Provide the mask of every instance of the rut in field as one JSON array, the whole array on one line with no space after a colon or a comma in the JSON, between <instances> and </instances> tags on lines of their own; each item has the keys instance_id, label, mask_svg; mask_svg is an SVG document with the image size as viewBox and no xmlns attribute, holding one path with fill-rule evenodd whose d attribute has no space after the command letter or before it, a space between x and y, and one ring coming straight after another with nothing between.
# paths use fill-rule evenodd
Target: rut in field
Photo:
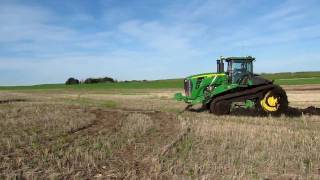
<instances>
[{"instance_id":1,"label":"rut in field","mask_svg":"<svg viewBox=\"0 0 320 180\"><path fill-rule=\"evenodd\" d=\"M285 112L284 113L285 116L292 117L299 117L303 115L320 115L320 108L315 107L313 106L309 106L311 107L304 108L288 107L287 111ZM238 108L232 111L231 111L230 115L237 115L244 116L259 117L268 116L267 114L262 112L255 109L248 109L242 108ZM189 111L194 112L203 112L207 110L201 108L199 109L189 109Z\"/></svg>"},{"instance_id":2,"label":"rut in field","mask_svg":"<svg viewBox=\"0 0 320 180\"><path fill-rule=\"evenodd\" d=\"M5 100L0 100L0 104L4 104L16 102L25 102L28 100L24 99L9 99Z\"/></svg>"},{"instance_id":3,"label":"rut in field","mask_svg":"<svg viewBox=\"0 0 320 180\"><path fill-rule=\"evenodd\" d=\"M288 107L288 108L286 112L284 112L284 115L290 117L299 117L303 115L320 115L320 108L314 107L315 106L311 106L307 108L302 109L304 108ZM267 114L260 112L256 110L248 110L243 108L239 108L230 113L232 114L230 115L234 115L251 116L267 116Z\"/></svg>"}]
</instances>

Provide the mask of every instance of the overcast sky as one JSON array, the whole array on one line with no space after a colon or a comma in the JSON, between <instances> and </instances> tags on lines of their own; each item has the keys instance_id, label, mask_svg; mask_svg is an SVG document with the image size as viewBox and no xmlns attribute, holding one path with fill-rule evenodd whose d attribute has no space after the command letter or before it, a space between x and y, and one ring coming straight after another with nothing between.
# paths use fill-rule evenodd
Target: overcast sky
<instances>
[{"instance_id":1,"label":"overcast sky","mask_svg":"<svg viewBox=\"0 0 320 180\"><path fill-rule=\"evenodd\" d=\"M0 85L16 85L64 82L69 76L78 78L110 76L120 80L145 79L162 79L182 77L198 73L216 71L216 59L221 56L240 56L251 55L257 58L255 65L255 72L315 71L320 70L320 0L314 0L143 0L7 0L0 0Z\"/></svg>"}]
</instances>

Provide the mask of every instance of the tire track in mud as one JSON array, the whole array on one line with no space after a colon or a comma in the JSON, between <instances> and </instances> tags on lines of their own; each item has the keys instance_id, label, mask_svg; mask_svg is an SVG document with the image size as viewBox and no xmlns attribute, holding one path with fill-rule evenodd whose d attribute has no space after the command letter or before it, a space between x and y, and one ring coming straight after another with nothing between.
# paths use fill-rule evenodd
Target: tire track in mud
<instances>
[{"instance_id":1,"label":"tire track in mud","mask_svg":"<svg viewBox=\"0 0 320 180\"><path fill-rule=\"evenodd\" d=\"M121 176L116 178L125 178L134 175L138 177L147 177L152 175L159 165L159 156L163 151L164 147L168 148L167 145L171 143L180 132L177 128L180 124L180 123L175 114L165 112L148 110L134 109L94 109L88 111L96 115L98 121L95 125L91 126L86 129L79 131L75 134L82 133L88 134L86 133L93 131L97 132L100 129L111 128L114 133L119 133L121 127L128 116L133 113L139 113L148 115L154 124L152 132L144 134L136 139L136 138L130 143L126 144L122 149L114 153L111 158L105 161L111 163L107 166L111 166L118 171L120 171ZM114 119L108 123L100 121L107 116L109 119L112 118ZM93 133L90 137L94 138ZM119 114L121 116L114 117Z\"/></svg>"},{"instance_id":2,"label":"tire track in mud","mask_svg":"<svg viewBox=\"0 0 320 180\"><path fill-rule=\"evenodd\" d=\"M24 99L9 99L5 100L0 100L0 104L5 104L17 102L25 102L28 100Z\"/></svg>"},{"instance_id":3,"label":"tire track in mud","mask_svg":"<svg viewBox=\"0 0 320 180\"><path fill-rule=\"evenodd\" d=\"M302 108L292 107L289 106L288 108L283 114L288 117L300 117L304 115L305 115L314 116L312 115L320 116L320 108L314 107L315 106L310 106L306 108ZM245 116L256 117L263 117L268 116L268 114L254 109L237 108L232 111L231 112L229 115ZM190 109L187 111L199 113L204 112L209 110L201 109L201 108L199 109Z\"/></svg>"},{"instance_id":4,"label":"tire track in mud","mask_svg":"<svg viewBox=\"0 0 320 180\"><path fill-rule=\"evenodd\" d=\"M127 178L134 174L137 177L150 177L155 174L151 174L156 170L159 165L159 161L154 157L158 157L158 153L161 153L162 148L168 143L171 142L174 137L176 137L179 132L177 126L179 122L176 117L169 113L157 111L144 110L134 109L118 109L116 110L106 110L109 111L113 111L125 113L127 115L134 113L139 113L143 114L148 115L154 124L154 129L151 133L147 133L134 140L133 142L126 145L122 150L118 151L115 155L118 159L117 160L123 163L117 165L118 169L126 170L120 174L125 175L119 178Z\"/></svg>"},{"instance_id":5,"label":"tire track in mud","mask_svg":"<svg viewBox=\"0 0 320 180\"><path fill-rule=\"evenodd\" d=\"M320 108L314 107L315 106L310 106L308 107L303 109L299 108L289 107L286 113L287 116L294 116L311 115L318 115L319 117L320 113Z\"/></svg>"},{"instance_id":6,"label":"tire track in mud","mask_svg":"<svg viewBox=\"0 0 320 180\"><path fill-rule=\"evenodd\" d=\"M115 131L116 126L119 126L119 117L120 119L125 116L121 116L118 112L106 111L109 113L107 114L103 111L105 110L99 109L87 109L83 110L88 112L86 113L91 113L95 115L96 116L94 120L90 123L68 131L62 134L55 136L47 138L42 139L40 142L41 146L45 147L52 150L57 149L55 148L61 149L65 149L71 146L73 143L75 139L83 137L88 135L93 137L97 136L102 129L110 129L113 131ZM53 148L61 139L65 139L64 145L59 147ZM69 109L81 109L80 107L70 106Z\"/></svg>"},{"instance_id":7,"label":"tire track in mud","mask_svg":"<svg viewBox=\"0 0 320 180\"><path fill-rule=\"evenodd\" d=\"M68 138L64 141L64 145L59 147L60 150L72 146L75 139L85 136L90 136L90 138L94 138L99 135L102 130L107 132L109 134L114 134L121 133L121 130L123 123L130 114L135 113L141 113L149 116L153 122L155 130L151 133L147 133L130 143L124 145L122 149L114 152L111 158L105 160L106 166L110 166L114 169L121 172L121 178L129 177L134 174L138 177L148 177L154 170L156 166L159 166L158 162L153 158L158 156L157 150L161 153L162 148L178 135L179 133L176 127L181 123L177 120L177 116L170 113L150 110L132 109L114 109L92 108L87 108L84 110L96 116L92 123L86 125L72 130L58 137L52 138L45 146L49 147L49 149L54 150L55 143L62 138ZM79 109L79 107L74 106L69 108ZM103 173L102 169L101 173Z\"/></svg>"},{"instance_id":8,"label":"tire track in mud","mask_svg":"<svg viewBox=\"0 0 320 180\"><path fill-rule=\"evenodd\" d=\"M163 112L157 111L144 110L134 109L107 109L95 108L91 108L89 109L85 109L87 112L95 115L95 119L90 123L83 126L77 127L79 128L72 129L63 134L53 137L48 138L50 139L43 139L42 144L48 145L57 141L62 138L64 138L70 136L76 138L78 135L80 139L80 137L85 135L85 136L89 135L90 136L96 136L101 130L105 130L107 129L112 130L109 132L114 132L118 131L121 127L121 121L126 118L129 114L134 113L140 113L149 115L153 117L156 116L162 116L156 114L160 114ZM79 109L79 107L72 106L71 109Z\"/></svg>"},{"instance_id":9,"label":"tire track in mud","mask_svg":"<svg viewBox=\"0 0 320 180\"><path fill-rule=\"evenodd\" d=\"M282 114L288 117L300 117L304 115L314 116L313 115L319 116L320 114L320 108L319 108L312 106L305 108L303 108L291 107L289 105L288 109ZM268 116L268 114L254 109L250 110L243 108L238 108L233 111L232 111L230 115L250 116L255 117L261 117Z\"/></svg>"},{"instance_id":10,"label":"tire track in mud","mask_svg":"<svg viewBox=\"0 0 320 180\"><path fill-rule=\"evenodd\" d=\"M20 150L16 152L11 154L1 155L1 158L12 158L17 157L24 153L25 156L32 157L39 156L46 151L46 153L52 153L56 151L64 151L70 148L74 145L75 140L83 137L88 136L92 139L96 138L96 136L99 136L101 130L105 131L106 135L110 134L121 133L120 129L122 125L122 121L126 119L129 114L134 113L141 113L150 115L150 116L154 122L154 118L161 117L165 117L161 112L127 109L112 109L90 108L85 108L84 112L96 115L92 122L83 126L70 130L60 135L47 138L44 138L39 141L39 147L37 152L30 150L26 147L20 148ZM138 175L138 177L143 177L152 165L150 161L144 161L145 156L140 157L141 152L137 151L136 148L137 145L133 144L126 144L123 149L114 153L113 157L111 159L107 158L104 163L114 167L121 172L120 176L125 175L127 171ZM104 167L103 169L97 167L93 174L102 172L106 171ZM82 109L81 107L73 106L69 106L68 109L71 110L78 109ZM146 146L150 143L147 138L143 138L148 142L144 142ZM92 178L92 176L88 176L87 179ZM63 140L63 144L58 143ZM148 150L146 153L150 153Z\"/></svg>"}]
</instances>

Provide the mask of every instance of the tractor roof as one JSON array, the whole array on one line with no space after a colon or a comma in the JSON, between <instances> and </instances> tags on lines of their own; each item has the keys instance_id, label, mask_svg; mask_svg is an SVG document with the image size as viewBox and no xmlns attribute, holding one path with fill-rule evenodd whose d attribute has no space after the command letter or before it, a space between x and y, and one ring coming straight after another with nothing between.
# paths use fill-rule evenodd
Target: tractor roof
<instances>
[{"instance_id":1,"label":"tractor roof","mask_svg":"<svg viewBox=\"0 0 320 180\"><path fill-rule=\"evenodd\" d=\"M251 56L247 56L245 57L231 57L223 58L223 57L220 59L227 61L227 62L235 60L246 61L254 61L255 59L255 58Z\"/></svg>"}]
</instances>

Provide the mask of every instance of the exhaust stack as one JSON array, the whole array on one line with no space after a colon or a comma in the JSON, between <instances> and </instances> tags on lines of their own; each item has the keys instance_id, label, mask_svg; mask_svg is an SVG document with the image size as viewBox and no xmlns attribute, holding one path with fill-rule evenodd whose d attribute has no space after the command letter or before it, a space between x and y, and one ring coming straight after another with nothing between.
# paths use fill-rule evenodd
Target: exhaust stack
<instances>
[{"instance_id":1,"label":"exhaust stack","mask_svg":"<svg viewBox=\"0 0 320 180\"><path fill-rule=\"evenodd\" d=\"M221 60L217 60L217 73L223 73L224 71L224 63L222 59Z\"/></svg>"}]
</instances>

